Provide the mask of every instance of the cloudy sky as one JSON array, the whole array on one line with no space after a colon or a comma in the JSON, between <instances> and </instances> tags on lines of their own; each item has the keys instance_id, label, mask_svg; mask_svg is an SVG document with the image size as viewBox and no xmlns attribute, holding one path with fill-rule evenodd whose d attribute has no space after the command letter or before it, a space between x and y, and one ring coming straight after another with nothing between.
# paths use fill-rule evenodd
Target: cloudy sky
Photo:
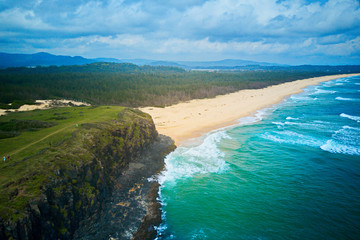
<instances>
[{"instance_id":1,"label":"cloudy sky","mask_svg":"<svg viewBox=\"0 0 360 240\"><path fill-rule=\"evenodd\" d=\"M161 60L203 60L240 59L291 64L360 64L360 8L359 0L211 0L46 0L0 0L0 52L19 53L33 53L43 51L60 55L82 56L90 58L101 57L110 57L122 59L131 58L141 58Z\"/></svg>"}]
</instances>

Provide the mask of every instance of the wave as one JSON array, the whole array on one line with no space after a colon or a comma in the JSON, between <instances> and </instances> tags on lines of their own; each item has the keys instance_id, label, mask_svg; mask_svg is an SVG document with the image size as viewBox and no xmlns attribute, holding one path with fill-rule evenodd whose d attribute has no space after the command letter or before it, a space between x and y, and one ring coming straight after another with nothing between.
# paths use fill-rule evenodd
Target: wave
<instances>
[{"instance_id":1,"label":"wave","mask_svg":"<svg viewBox=\"0 0 360 240\"><path fill-rule=\"evenodd\" d=\"M283 122L271 122L274 124L278 126L278 128L282 128L286 126L297 126L301 128L299 129L317 130L317 131L320 130L323 132L333 132L334 128L335 126L336 128L336 124L335 124L328 122L315 120L315 121L309 123L307 122L291 122L287 121Z\"/></svg>"},{"instance_id":2,"label":"wave","mask_svg":"<svg viewBox=\"0 0 360 240\"><path fill-rule=\"evenodd\" d=\"M162 193L163 189L174 186L179 179L191 177L197 174L217 173L221 173L227 170L229 166L224 159L224 154L216 145L223 139L232 139L224 130L221 131L209 133L208 135L200 145L191 147L179 147L165 158L165 169L161 174L157 176L158 181L161 185L159 192L160 202L163 207L167 205L167 198ZM166 211L162 207L162 222L158 228L158 235L156 239L167 239L172 239L172 235L168 236L165 234L168 227L166 221ZM153 181L150 177L149 181Z\"/></svg>"},{"instance_id":3,"label":"wave","mask_svg":"<svg viewBox=\"0 0 360 240\"><path fill-rule=\"evenodd\" d=\"M333 153L337 153L353 155L360 155L360 138L359 140L360 132L360 128L353 127L347 126L343 126L340 130L336 131L332 136L332 139L328 140L325 144L320 147L323 150Z\"/></svg>"},{"instance_id":4,"label":"wave","mask_svg":"<svg viewBox=\"0 0 360 240\"><path fill-rule=\"evenodd\" d=\"M349 82L350 79L346 77L347 78L339 78L334 81L336 82Z\"/></svg>"},{"instance_id":5,"label":"wave","mask_svg":"<svg viewBox=\"0 0 360 240\"><path fill-rule=\"evenodd\" d=\"M239 119L238 118L238 122L242 125L252 124L260 121L263 120L264 116L265 116L270 113L269 112L270 109L274 109L274 107L272 108L266 108L258 110L254 115L255 116L243 117Z\"/></svg>"},{"instance_id":6,"label":"wave","mask_svg":"<svg viewBox=\"0 0 360 240\"><path fill-rule=\"evenodd\" d=\"M344 126L339 130L334 132L331 139L322 139L309 135L304 135L296 132L290 131L278 131L268 132L261 135L262 138L278 143L282 144L301 145L319 148L325 151L333 153L338 153L352 155L360 155L360 138L359 140L360 132L360 128L357 128L348 126Z\"/></svg>"},{"instance_id":7,"label":"wave","mask_svg":"<svg viewBox=\"0 0 360 240\"><path fill-rule=\"evenodd\" d=\"M353 120L359 123L360 123L360 116L354 116L343 113L341 113L340 116L346 118Z\"/></svg>"},{"instance_id":8,"label":"wave","mask_svg":"<svg viewBox=\"0 0 360 240\"><path fill-rule=\"evenodd\" d=\"M194 147L179 147L173 152L168 155L165 159L165 170L159 177L159 183L162 184L165 182L170 182L174 183L178 179L190 177L196 174L216 173L220 173L228 168L228 164L224 160L224 153L217 147L217 143L219 143L222 139L231 138L225 131L218 131L220 132L211 133L206 137L201 145Z\"/></svg>"},{"instance_id":9,"label":"wave","mask_svg":"<svg viewBox=\"0 0 360 240\"><path fill-rule=\"evenodd\" d=\"M334 99L338 100L343 101L358 101L358 99L350 98L337 97Z\"/></svg>"},{"instance_id":10,"label":"wave","mask_svg":"<svg viewBox=\"0 0 360 240\"><path fill-rule=\"evenodd\" d=\"M328 140L325 144L320 147L322 150L327 151L333 153L337 153L353 155L360 155L360 148L355 146L351 146L343 144L340 143L331 139L332 140Z\"/></svg>"},{"instance_id":11,"label":"wave","mask_svg":"<svg viewBox=\"0 0 360 240\"><path fill-rule=\"evenodd\" d=\"M314 90L316 90L313 94L312 92L312 96L314 94L333 94L337 92L338 91L326 90L325 90L317 88Z\"/></svg>"},{"instance_id":12,"label":"wave","mask_svg":"<svg viewBox=\"0 0 360 240\"><path fill-rule=\"evenodd\" d=\"M265 133L261 135L262 138L273 141L279 143L285 143L295 145L302 145L314 147L319 147L324 144L324 140L318 139L312 136L300 134L292 131L285 131L277 132L275 131L271 133Z\"/></svg>"},{"instance_id":13,"label":"wave","mask_svg":"<svg viewBox=\"0 0 360 240\"><path fill-rule=\"evenodd\" d=\"M352 79L348 78L338 78L340 79L335 79L330 81L324 82L321 84L321 86L326 87L341 86L345 84L343 83L347 83Z\"/></svg>"},{"instance_id":14,"label":"wave","mask_svg":"<svg viewBox=\"0 0 360 240\"><path fill-rule=\"evenodd\" d=\"M319 99L317 98L313 98L306 96L302 96L292 95L290 98L290 99L295 100L302 100L311 101Z\"/></svg>"},{"instance_id":15,"label":"wave","mask_svg":"<svg viewBox=\"0 0 360 240\"><path fill-rule=\"evenodd\" d=\"M288 116L290 117L286 117L286 120L299 120L299 118L295 118Z\"/></svg>"}]
</instances>

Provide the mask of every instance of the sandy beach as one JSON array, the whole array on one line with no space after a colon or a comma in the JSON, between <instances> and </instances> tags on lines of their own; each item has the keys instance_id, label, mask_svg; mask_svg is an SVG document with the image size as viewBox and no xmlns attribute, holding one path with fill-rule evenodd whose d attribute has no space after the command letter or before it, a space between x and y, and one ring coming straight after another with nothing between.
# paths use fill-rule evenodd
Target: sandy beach
<instances>
[{"instance_id":1,"label":"sandy beach","mask_svg":"<svg viewBox=\"0 0 360 240\"><path fill-rule=\"evenodd\" d=\"M169 136L175 140L176 145L180 145L189 139L197 137L212 130L231 125L235 123L239 118L248 116L258 110L274 104L278 103L288 96L301 92L303 88L312 85L316 85L322 82L344 77L358 75L360 74L343 74L339 75L335 75L311 78L281 84L267 87L263 89L249 90L243 90L233 93L225 95L221 95L211 99L205 99L193 100L162 108L148 107L144 108L140 108L140 110L150 114L154 121L157 129L159 133Z\"/></svg>"}]
</instances>

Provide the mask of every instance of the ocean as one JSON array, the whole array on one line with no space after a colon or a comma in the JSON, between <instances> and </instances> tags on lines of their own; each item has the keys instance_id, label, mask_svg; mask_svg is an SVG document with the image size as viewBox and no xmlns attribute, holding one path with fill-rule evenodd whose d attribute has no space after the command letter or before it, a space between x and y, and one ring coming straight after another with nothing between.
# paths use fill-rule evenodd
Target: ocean
<instances>
[{"instance_id":1,"label":"ocean","mask_svg":"<svg viewBox=\"0 0 360 240\"><path fill-rule=\"evenodd\" d=\"M360 239L360 76L355 76L328 81L316 86L307 87L302 93L294 95L273 106L259 111L252 116L239 119L236 125L210 132L194 143L179 147L166 157L166 170L158 177L161 184L160 192L163 214L163 222L158 229L157 240L174 239L182 240L201 239L217 240L248 239L275 240L288 239Z\"/></svg>"}]
</instances>

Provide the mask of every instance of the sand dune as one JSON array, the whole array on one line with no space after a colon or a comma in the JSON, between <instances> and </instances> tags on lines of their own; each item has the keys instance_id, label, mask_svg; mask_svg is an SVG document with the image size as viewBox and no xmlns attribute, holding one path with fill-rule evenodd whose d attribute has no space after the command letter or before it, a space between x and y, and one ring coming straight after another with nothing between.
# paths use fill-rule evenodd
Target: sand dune
<instances>
[{"instance_id":1,"label":"sand dune","mask_svg":"<svg viewBox=\"0 0 360 240\"><path fill-rule=\"evenodd\" d=\"M3 115L4 115L8 112L21 111L31 111L37 109L46 109L54 107L60 107L71 106L71 105L75 106L79 106L84 105L89 106L91 105L87 103L70 100L66 100L62 99L63 100L36 100L36 105L23 105L18 109L0 109L0 116Z\"/></svg>"},{"instance_id":2,"label":"sand dune","mask_svg":"<svg viewBox=\"0 0 360 240\"><path fill-rule=\"evenodd\" d=\"M315 85L321 82L332 80L338 78L356 75L359 74L344 74L340 75L335 75L304 79L272 86L263 89L251 90L244 90L210 99L193 100L163 108L148 107L139 109L145 112L149 113L152 117L159 133L172 137L178 145L191 138L198 137L211 130L234 124L237 119L250 115L256 111L263 108L277 103L284 99L284 97L301 92L303 88L311 85Z\"/></svg>"}]
</instances>

